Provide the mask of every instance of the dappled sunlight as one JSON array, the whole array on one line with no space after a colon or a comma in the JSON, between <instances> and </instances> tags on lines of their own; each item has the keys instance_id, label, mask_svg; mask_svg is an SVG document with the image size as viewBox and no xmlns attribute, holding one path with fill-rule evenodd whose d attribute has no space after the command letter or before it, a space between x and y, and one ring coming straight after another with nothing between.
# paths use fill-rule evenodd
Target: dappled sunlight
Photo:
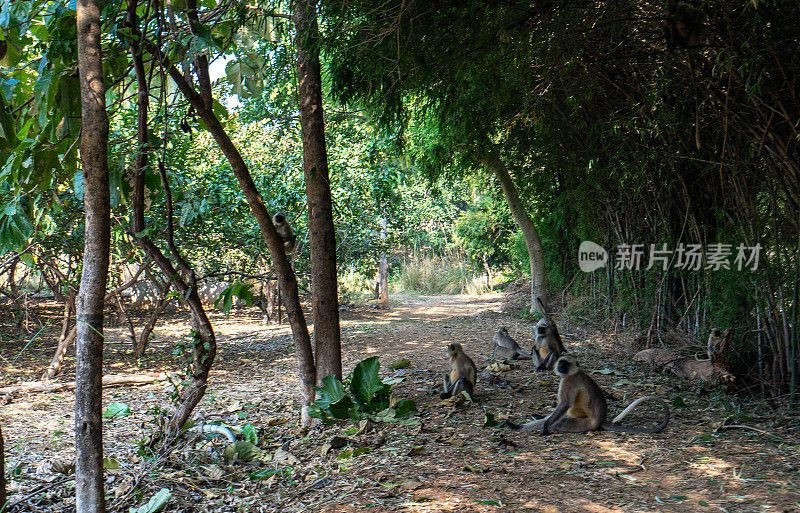
<instances>
[{"instance_id":1,"label":"dappled sunlight","mask_svg":"<svg viewBox=\"0 0 800 513\"><path fill-rule=\"evenodd\" d=\"M661 434L647 435L600 432L549 436L482 427L487 413L520 421L552 410L559 381L550 372L535 372L528 361L511 362L511 370L478 379L475 404L454 408L440 405L441 374L447 369L446 344L459 341L482 371L491 352L491 334L502 325L527 349L531 322L494 311L496 296L416 297L388 312L360 306L342 312L343 371L349 374L360 359L381 356L381 375L404 378L392 388L397 397L414 400L421 413L420 424L379 423L365 435L348 434L349 423L297 434L301 384L289 325L262 324L260 316L241 312L225 316L213 313L219 352L194 418L240 428L247 422L258 428L270 454L283 444L302 462L293 469L293 480L282 479L272 486L252 485L240 496L269 503L279 494L298 492L324 474L334 480L330 485L308 494L302 503L318 512L485 512L526 510L551 513L629 513L698 511L701 503L729 511L782 511L797 502L796 449L764 442L756 432L713 432L708 415L724 415L706 403L674 411L670 425ZM22 394L0 408L9 462L24 461L32 467L48 469L52 460L74 458L73 392ZM130 406L130 416L103 420L106 453L128 464L137 447L174 410L172 385L168 382L104 389L103 406L120 401ZM665 394L682 393L687 402L698 400L684 391L674 392L669 381L643 372L620 355L618 337L594 332L578 336L576 329L563 338L570 350L579 354L589 370L606 370L593 374L602 387L621 399L611 406L614 411L658 385ZM106 346L105 369L108 374L136 373L156 368L168 372L182 371L186 362L171 355L174 342L185 339L191 325L179 315L159 321L141 368L130 356L127 327L116 327L120 336ZM39 378L56 344L52 335L43 346L23 354L32 369L17 365L4 368L8 381L24 371ZM320 448L334 436L347 436L353 444L321 459ZM234 473L274 467L274 463L224 463ZM74 353L69 353L62 381L74 379ZM406 357L412 365L396 373L387 366ZM8 347L2 356L9 363L25 344ZM369 453L341 458L344 450L371 449ZM289 499L283 511L301 507L299 500ZM650 409L631 417L630 425L637 425L639 415L649 418ZM190 479L176 459L175 475ZM204 484L222 491L225 481ZM204 458L217 454L203 450Z\"/></svg>"}]
</instances>

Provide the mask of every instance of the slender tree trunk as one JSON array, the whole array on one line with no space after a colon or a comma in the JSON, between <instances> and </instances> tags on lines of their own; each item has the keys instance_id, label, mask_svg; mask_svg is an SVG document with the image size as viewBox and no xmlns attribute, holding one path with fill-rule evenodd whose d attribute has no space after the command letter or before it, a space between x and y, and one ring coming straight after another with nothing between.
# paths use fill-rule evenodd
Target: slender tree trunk
<instances>
[{"instance_id":1,"label":"slender tree trunk","mask_svg":"<svg viewBox=\"0 0 800 513\"><path fill-rule=\"evenodd\" d=\"M102 62L99 0L78 0L76 6L77 16L78 57L82 107L82 134L80 146L84 189L85 226L83 268L76 308L77 312L75 418L76 446L76 513L101 513L105 511L105 503L103 483L102 402L103 309L109 264L110 220L109 176L107 158L108 134L108 120L106 112Z\"/></svg>"},{"instance_id":2,"label":"slender tree trunk","mask_svg":"<svg viewBox=\"0 0 800 513\"><path fill-rule=\"evenodd\" d=\"M150 337L159 318L165 309L169 302L167 295L172 282L166 282L160 289L159 298L151 314L141 332L137 343L134 349L134 355L137 360L142 357L149 342Z\"/></svg>"},{"instance_id":3,"label":"slender tree trunk","mask_svg":"<svg viewBox=\"0 0 800 513\"><path fill-rule=\"evenodd\" d=\"M295 4L294 21L296 32L297 69L300 118L302 135L304 168L308 209L309 235L316 366L318 382L327 375L334 375L340 378L342 374L336 258L336 244L325 137L318 42L319 36L316 12L316 0L298 0Z\"/></svg>"},{"instance_id":4,"label":"slender tree trunk","mask_svg":"<svg viewBox=\"0 0 800 513\"><path fill-rule=\"evenodd\" d=\"M483 256L482 261L487 278L487 286L490 292L494 291L493 290L492 285L492 279L490 267L488 261L488 255L484 253Z\"/></svg>"},{"instance_id":5,"label":"slender tree trunk","mask_svg":"<svg viewBox=\"0 0 800 513\"><path fill-rule=\"evenodd\" d=\"M17 256L12 262L10 266L9 273L9 281L10 291L14 302L18 302L20 295L16 277L16 267L19 260Z\"/></svg>"},{"instance_id":6,"label":"slender tree trunk","mask_svg":"<svg viewBox=\"0 0 800 513\"><path fill-rule=\"evenodd\" d=\"M181 73L169 60L160 49L149 43L147 47L166 69L185 97L198 113L222 152L226 157L258 224L263 237L267 244L276 274L280 291L293 334L300 376L302 381L302 392L305 404L302 408L302 425L310 425L311 419L308 415L307 404L315 399L316 370L309 333L300 302L296 277L285 252L283 242L279 237L269 214L250 174L246 163L210 107L206 107L205 101Z\"/></svg>"},{"instance_id":7,"label":"slender tree trunk","mask_svg":"<svg viewBox=\"0 0 800 513\"><path fill-rule=\"evenodd\" d=\"M531 278L531 305L530 312L534 313L540 309L536 299L540 297L547 309L548 297L548 292L546 283L543 250L537 229L525 209L520 199L511 177L506 167L494 149L482 159L482 163L493 172L500 182L511 212L522 233L529 255Z\"/></svg>"},{"instance_id":8,"label":"slender tree trunk","mask_svg":"<svg viewBox=\"0 0 800 513\"><path fill-rule=\"evenodd\" d=\"M379 275L380 307L383 309L389 309L388 280L388 261L385 247L382 246L381 253L379 271ZM382 217L380 220L381 229L380 234L380 238L383 244L387 237L387 227L388 223L386 217Z\"/></svg>"},{"instance_id":9,"label":"slender tree trunk","mask_svg":"<svg viewBox=\"0 0 800 513\"><path fill-rule=\"evenodd\" d=\"M0 426L0 513L4 513L6 510L5 506L7 501L6 484L5 474L4 459L4 443L3 439L2 430Z\"/></svg>"},{"instance_id":10,"label":"slender tree trunk","mask_svg":"<svg viewBox=\"0 0 800 513\"><path fill-rule=\"evenodd\" d=\"M136 0L128 0L127 20L133 32L129 43L137 81L137 134L138 152L136 156L132 225L135 241L159 267L166 279L173 283L187 303L191 312L191 321L195 339L192 345L192 356L190 382L181 392L181 402L170 420L169 432L177 432L186 422L206 391L208 376L216 354L216 343L215 334L198 295L194 271L175 246L173 232L172 199L166 172L162 161L158 166L167 204L167 244L177 264L177 270L172 262L147 235L135 236L145 231L144 204L144 177L148 160L149 140L147 131L149 103L149 89L142 55L139 49L141 34L138 27ZM190 0L187 5L190 10L195 6Z\"/></svg>"},{"instance_id":11,"label":"slender tree trunk","mask_svg":"<svg viewBox=\"0 0 800 513\"><path fill-rule=\"evenodd\" d=\"M64 317L62 321L62 328L55 354L50 364L42 377L42 380L51 379L57 375L61 368L66 351L71 344L76 335L76 329L74 326L70 331L70 320L75 309L75 294L71 289L65 299Z\"/></svg>"}]
</instances>

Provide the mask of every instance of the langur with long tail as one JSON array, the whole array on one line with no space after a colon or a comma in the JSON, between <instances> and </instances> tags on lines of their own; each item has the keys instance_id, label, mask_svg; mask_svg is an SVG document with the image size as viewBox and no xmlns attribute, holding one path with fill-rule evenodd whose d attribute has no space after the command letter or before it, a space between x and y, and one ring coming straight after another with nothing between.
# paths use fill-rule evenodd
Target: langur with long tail
<instances>
[{"instance_id":1,"label":"langur with long tail","mask_svg":"<svg viewBox=\"0 0 800 513\"><path fill-rule=\"evenodd\" d=\"M561 378L558 393L558 404L549 416L520 425L507 421L503 424L515 430L538 431L543 435L548 435L554 432L578 433L582 432L600 430L634 433L656 433L665 428L670 418L669 408L664 400L656 396L645 396L634 401L610 422L606 422L607 410L607 403L602 390L596 382L581 370L575 358L570 355L564 355L556 362L555 372ZM617 424L641 403L649 400L659 403L664 410L664 418L658 425L652 428L626 427Z\"/></svg>"}]
</instances>

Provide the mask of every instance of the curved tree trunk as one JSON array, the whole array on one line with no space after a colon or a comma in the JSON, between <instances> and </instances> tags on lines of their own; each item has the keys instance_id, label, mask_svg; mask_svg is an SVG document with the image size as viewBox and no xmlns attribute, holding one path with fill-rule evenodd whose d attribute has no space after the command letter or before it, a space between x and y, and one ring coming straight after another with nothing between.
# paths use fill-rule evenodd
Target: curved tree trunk
<instances>
[{"instance_id":1,"label":"curved tree trunk","mask_svg":"<svg viewBox=\"0 0 800 513\"><path fill-rule=\"evenodd\" d=\"M101 513L105 511L105 502L103 481L102 406L103 309L109 264L110 230L110 202L107 154L109 125L106 112L101 49L100 9L98 0L77 0L77 14L78 57L82 107L82 124L80 150L84 188L84 203L86 222L84 245L83 270L76 305L76 388L75 392L76 480L76 513Z\"/></svg>"},{"instance_id":2,"label":"curved tree trunk","mask_svg":"<svg viewBox=\"0 0 800 513\"><path fill-rule=\"evenodd\" d=\"M311 419L308 415L307 404L315 399L316 371L309 333L300 302L296 277L285 252L283 243L276 231L271 217L240 153L222 126L212 109L211 102L206 102L187 79L160 49L147 41L147 48L164 67L187 100L196 110L229 163L258 224L263 237L267 244L276 273L281 294L292 331L302 385L302 392L304 399L301 422L305 426L310 425ZM207 78L207 73L198 73L199 79ZM208 86L200 90L211 91Z\"/></svg>"},{"instance_id":3,"label":"curved tree trunk","mask_svg":"<svg viewBox=\"0 0 800 513\"><path fill-rule=\"evenodd\" d=\"M336 257L336 244L324 126L318 39L319 33L314 0L298 0L295 5L294 20L296 36L298 92L308 213L315 349L317 381L329 375L334 375L341 379L342 375Z\"/></svg>"},{"instance_id":4,"label":"curved tree trunk","mask_svg":"<svg viewBox=\"0 0 800 513\"><path fill-rule=\"evenodd\" d=\"M174 244L171 194L165 170L161 161L159 167L167 204L168 245L178 266L177 270L172 262L145 233L144 203L145 177L149 146L148 130L149 90L142 55L139 50L140 36L136 11L138 1L129 0L127 16L133 35L129 42L137 81L137 152L135 164L135 179L133 203L132 230L135 241L159 267L167 280L171 281L187 302L191 313L191 323L195 338L192 345L191 381L181 392L181 403L170 420L169 429L173 433L178 431L188 420L193 410L203 397L206 389L208 376L216 354L215 334L198 295L194 271L183 258Z\"/></svg>"},{"instance_id":5,"label":"curved tree trunk","mask_svg":"<svg viewBox=\"0 0 800 513\"><path fill-rule=\"evenodd\" d=\"M533 313L540 310L536 297L540 298L547 309L548 295L545 273L543 249L538 232L530 217L523 206L510 175L505 165L499 157L496 150L492 150L489 154L481 159L482 163L495 174L500 183L511 212L517 224L522 232L529 255L531 278L531 305L530 312Z\"/></svg>"},{"instance_id":6,"label":"curved tree trunk","mask_svg":"<svg viewBox=\"0 0 800 513\"><path fill-rule=\"evenodd\" d=\"M172 282L167 281L163 286L159 285L160 290L158 299L151 314L141 332L138 341L135 342L134 352L134 356L137 360L142 358L148 344L150 337L159 318L169 303L168 293Z\"/></svg>"}]
</instances>

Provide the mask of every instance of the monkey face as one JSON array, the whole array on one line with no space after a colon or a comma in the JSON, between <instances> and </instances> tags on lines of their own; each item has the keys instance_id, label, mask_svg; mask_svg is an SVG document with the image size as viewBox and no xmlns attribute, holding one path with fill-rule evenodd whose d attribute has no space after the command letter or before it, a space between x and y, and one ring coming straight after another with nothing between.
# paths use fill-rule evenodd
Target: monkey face
<instances>
[{"instance_id":1,"label":"monkey face","mask_svg":"<svg viewBox=\"0 0 800 513\"><path fill-rule=\"evenodd\" d=\"M721 337L721 330L718 328L714 328L711 333L713 337Z\"/></svg>"},{"instance_id":2,"label":"monkey face","mask_svg":"<svg viewBox=\"0 0 800 513\"><path fill-rule=\"evenodd\" d=\"M559 358L555 365L555 371L557 375L564 376L575 373L579 370L579 365L576 359L570 355L566 355Z\"/></svg>"},{"instance_id":3,"label":"monkey face","mask_svg":"<svg viewBox=\"0 0 800 513\"><path fill-rule=\"evenodd\" d=\"M543 336L544 336L547 334L548 330L548 326L546 325L539 325L541 326L537 326L537 334Z\"/></svg>"},{"instance_id":4,"label":"monkey face","mask_svg":"<svg viewBox=\"0 0 800 513\"><path fill-rule=\"evenodd\" d=\"M461 350L461 345L458 343L452 343L447 346L447 349L448 355L452 356Z\"/></svg>"},{"instance_id":5,"label":"monkey face","mask_svg":"<svg viewBox=\"0 0 800 513\"><path fill-rule=\"evenodd\" d=\"M286 220L284 215L281 213L277 213L273 216L273 220L274 224L284 224Z\"/></svg>"}]
</instances>

